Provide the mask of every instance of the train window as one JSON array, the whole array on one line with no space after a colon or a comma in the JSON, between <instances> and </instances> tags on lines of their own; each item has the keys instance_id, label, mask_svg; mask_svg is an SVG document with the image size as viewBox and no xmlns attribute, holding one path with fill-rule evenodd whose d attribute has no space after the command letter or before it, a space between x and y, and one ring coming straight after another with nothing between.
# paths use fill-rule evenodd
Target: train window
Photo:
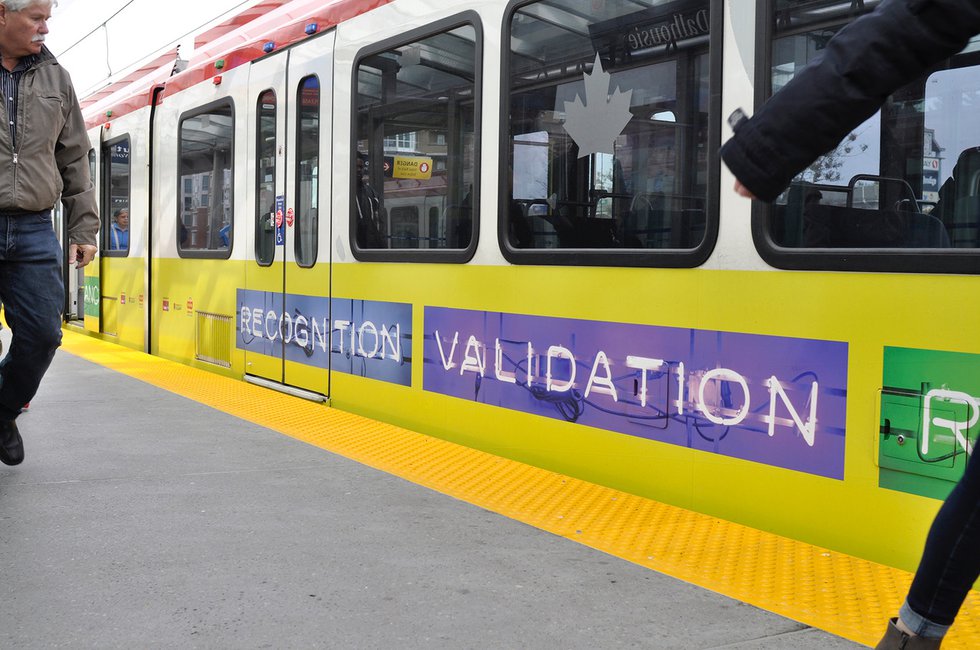
<instances>
[{"instance_id":1,"label":"train window","mask_svg":"<svg viewBox=\"0 0 980 650\"><path fill-rule=\"evenodd\" d=\"M802 172L772 206L756 206L752 228L761 254L773 265L785 268L935 272L979 272L980 262L980 138L975 107L980 101L980 38L975 38L964 51L891 95L884 108L846 136L841 143ZM769 86L777 93L801 68L819 56L829 39L850 21L882 4L877 0L854 3L849 0L775 0L768 3L772 28L772 44L759 50L769 54Z\"/></svg>"},{"instance_id":2,"label":"train window","mask_svg":"<svg viewBox=\"0 0 980 650\"><path fill-rule=\"evenodd\" d=\"M392 239L399 241L404 242L407 247L414 248L418 248L419 244L420 220L418 207L413 205L392 207L389 216L391 227L391 233Z\"/></svg>"},{"instance_id":3,"label":"train window","mask_svg":"<svg viewBox=\"0 0 980 650\"><path fill-rule=\"evenodd\" d=\"M255 250L256 262L263 266L271 265L275 257L275 195L277 148L277 106L276 95L273 90L266 90L259 96L257 108L256 140L255 227Z\"/></svg>"},{"instance_id":4,"label":"train window","mask_svg":"<svg viewBox=\"0 0 980 650\"><path fill-rule=\"evenodd\" d=\"M107 142L103 146L102 204L104 207L102 217L102 253L109 256L127 256L130 248L130 212L131 186L130 137L127 135Z\"/></svg>"},{"instance_id":5,"label":"train window","mask_svg":"<svg viewBox=\"0 0 980 650\"><path fill-rule=\"evenodd\" d=\"M314 264L317 256L318 210L318 174L320 91L319 80L314 76L309 76L300 81L297 93L297 120L298 128L297 139L295 221L295 254L297 265L308 267Z\"/></svg>"},{"instance_id":6,"label":"train window","mask_svg":"<svg viewBox=\"0 0 980 650\"><path fill-rule=\"evenodd\" d=\"M582 3L578 0L544 0L518 6L509 16L504 42L510 44L505 66L505 115L510 119L501 144L501 242L506 258L515 263L695 266L703 262L714 243L716 220L712 187L715 133L708 114L713 115L710 70L720 52L719 4L708 0L605 2Z\"/></svg>"},{"instance_id":7,"label":"train window","mask_svg":"<svg viewBox=\"0 0 980 650\"><path fill-rule=\"evenodd\" d=\"M419 260L457 262L469 260L475 248L476 199L479 157L477 136L480 51L477 27L465 15L441 28L435 25L415 38L411 34L358 55L355 75L356 151L352 152L352 167L350 230L355 256L359 259Z\"/></svg>"},{"instance_id":8,"label":"train window","mask_svg":"<svg viewBox=\"0 0 980 650\"><path fill-rule=\"evenodd\" d=\"M232 236L234 199L233 184L233 154L234 114L232 105L227 101L222 101L182 118L179 127L179 191L177 235L179 253L183 256L206 257L229 257Z\"/></svg>"}]
</instances>

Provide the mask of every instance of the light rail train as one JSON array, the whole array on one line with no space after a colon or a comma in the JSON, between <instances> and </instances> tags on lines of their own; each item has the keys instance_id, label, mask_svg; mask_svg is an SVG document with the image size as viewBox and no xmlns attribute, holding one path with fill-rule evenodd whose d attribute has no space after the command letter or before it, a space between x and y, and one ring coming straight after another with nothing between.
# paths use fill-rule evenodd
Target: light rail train
<instances>
[{"instance_id":1,"label":"light rail train","mask_svg":"<svg viewBox=\"0 0 980 650\"><path fill-rule=\"evenodd\" d=\"M66 268L69 326L160 356L263 385L555 471L904 569L914 570L931 517L962 473L980 425L980 119L980 41L894 95L877 114L801 175L772 206L737 198L717 153L734 108L757 106L819 52L835 31L880 3L845 0L426 0L268 0L202 35L186 63L166 56L83 100L104 224L100 257L81 272ZM131 217L125 246L113 232L113 215L125 207Z\"/></svg>"}]
</instances>

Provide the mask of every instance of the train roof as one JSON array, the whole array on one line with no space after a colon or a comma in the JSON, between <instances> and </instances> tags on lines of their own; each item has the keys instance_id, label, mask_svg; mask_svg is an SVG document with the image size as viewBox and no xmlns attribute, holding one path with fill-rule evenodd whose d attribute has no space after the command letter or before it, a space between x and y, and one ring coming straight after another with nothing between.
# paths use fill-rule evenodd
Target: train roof
<instances>
[{"instance_id":1,"label":"train roof","mask_svg":"<svg viewBox=\"0 0 980 650\"><path fill-rule=\"evenodd\" d=\"M161 98L195 85L238 66L250 63L274 51L316 35L358 15L386 4L392 0L264 0L195 36L195 51L183 70L178 71L178 51L175 47L146 62L136 70L85 97L80 100L87 127L93 128L120 116L150 105L153 101L158 89L162 89Z\"/></svg>"}]
</instances>

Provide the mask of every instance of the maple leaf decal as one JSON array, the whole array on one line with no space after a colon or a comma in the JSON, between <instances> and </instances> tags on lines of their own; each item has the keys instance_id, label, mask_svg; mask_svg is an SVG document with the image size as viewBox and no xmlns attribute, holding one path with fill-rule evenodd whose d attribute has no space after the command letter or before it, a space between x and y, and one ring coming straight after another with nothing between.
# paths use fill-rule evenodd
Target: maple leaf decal
<instances>
[{"instance_id":1,"label":"maple leaf decal","mask_svg":"<svg viewBox=\"0 0 980 650\"><path fill-rule=\"evenodd\" d=\"M579 148L579 158L595 153L614 154L614 141L623 131L633 116L629 109L633 90L621 92L618 87L612 95L608 94L611 77L603 68L597 52L592 74L584 73L586 104L577 94L574 102L565 102L566 117L564 127Z\"/></svg>"}]
</instances>

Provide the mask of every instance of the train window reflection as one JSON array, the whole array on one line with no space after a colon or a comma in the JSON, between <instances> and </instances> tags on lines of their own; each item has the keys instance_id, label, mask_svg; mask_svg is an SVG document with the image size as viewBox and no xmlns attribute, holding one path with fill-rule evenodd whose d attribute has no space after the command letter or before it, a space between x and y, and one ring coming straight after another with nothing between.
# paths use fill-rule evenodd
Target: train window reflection
<instances>
[{"instance_id":1,"label":"train window reflection","mask_svg":"<svg viewBox=\"0 0 980 650\"><path fill-rule=\"evenodd\" d=\"M963 52L890 96L884 108L846 136L836 147L805 169L775 203L768 221L769 236L777 246L793 249L963 249L980 248L980 127L976 120L976 106L980 101L980 40L975 39ZM774 39L772 43L771 86L776 93L804 66L820 56L829 39L850 20L873 9L879 2L865 2L861 6L845 0L800 1L778 0L774 17Z\"/></svg>"},{"instance_id":2,"label":"train window reflection","mask_svg":"<svg viewBox=\"0 0 980 650\"><path fill-rule=\"evenodd\" d=\"M255 244L256 261L259 265L268 266L275 260L275 196L277 149L277 108L276 95L273 90L267 90L260 95L257 108L256 145Z\"/></svg>"},{"instance_id":3,"label":"train window reflection","mask_svg":"<svg viewBox=\"0 0 980 650\"><path fill-rule=\"evenodd\" d=\"M298 130L297 135L295 233L295 253L297 265L308 267L315 263L317 254L318 214L318 183L320 89L319 81L314 75L302 79L298 87L297 105L297 118Z\"/></svg>"},{"instance_id":4,"label":"train window reflection","mask_svg":"<svg viewBox=\"0 0 980 650\"><path fill-rule=\"evenodd\" d=\"M203 111L182 119L179 128L179 175L177 239L179 252L209 253L205 256L227 257L230 251L233 222L233 143L234 121L231 103L223 102Z\"/></svg>"},{"instance_id":5,"label":"train window reflection","mask_svg":"<svg viewBox=\"0 0 980 650\"><path fill-rule=\"evenodd\" d=\"M130 219L131 185L130 139L128 135L113 140L103 145L103 159L104 171L102 176L103 192L102 228L103 232L103 252L108 255L127 256L130 248Z\"/></svg>"},{"instance_id":6,"label":"train window reflection","mask_svg":"<svg viewBox=\"0 0 980 650\"><path fill-rule=\"evenodd\" d=\"M691 251L705 243L707 219L710 4L707 0L583 3L572 0L547 0L520 6L510 17L509 92L509 140L505 145L502 190L507 207L501 237L511 255L527 249L574 249L587 256L589 249L635 251Z\"/></svg>"},{"instance_id":7,"label":"train window reflection","mask_svg":"<svg viewBox=\"0 0 980 650\"><path fill-rule=\"evenodd\" d=\"M426 251L471 248L474 219L478 152L476 131L477 30L469 24L361 56L356 66L356 147L352 162L351 234L356 254L374 249Z\"/></svg>"}]
</instances>

